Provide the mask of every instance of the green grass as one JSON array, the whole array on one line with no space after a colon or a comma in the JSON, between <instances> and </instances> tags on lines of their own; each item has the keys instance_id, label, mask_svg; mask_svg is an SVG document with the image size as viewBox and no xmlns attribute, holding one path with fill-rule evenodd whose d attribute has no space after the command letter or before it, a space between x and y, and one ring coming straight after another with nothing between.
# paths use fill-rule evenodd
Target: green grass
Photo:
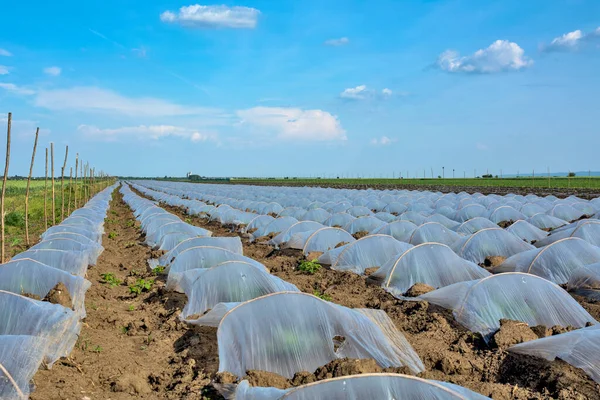
<instances>
[{"instance_id":1,"label":"green grass","mask_svg":"<svg viewBox=\"0 0 600 400\"><path fill-rule=\"evenodd\" d=\"M315 260L310 261L306 260L301 262L298 267L298 270L305 272L312 275L313 274L317 272L322 266Z\"/></svg>"},{"instance_id":2,"label":"green grass","mask_svg":"<svg viewBox=\"0 0 600 400\"><path fill-rule=\"evenodd\" d=\"M468 187L502 187L533 188L540 189L549 188L600 189L600 177L596 176L589 177L585 176L569 177L552 177L543 176L513 178L448 178L444 179L434 178L405 179L377 178L366 178L362 179L354 178L330 179L298 178L282 179L284 178L266 179L232 179L230 183L247 184L308 186L392 186L396 187L407 186L445 186Z\"/></svg>"}]
</instances>

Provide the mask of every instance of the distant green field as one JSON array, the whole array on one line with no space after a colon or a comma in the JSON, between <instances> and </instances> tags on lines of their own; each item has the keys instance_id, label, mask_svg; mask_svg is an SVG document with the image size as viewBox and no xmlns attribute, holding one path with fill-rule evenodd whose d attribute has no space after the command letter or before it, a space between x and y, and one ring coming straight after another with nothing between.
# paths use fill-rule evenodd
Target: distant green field
<instances>
[{"instance_id":1,"label":"distant green field","mask_svg":"<svg viewBox=\"0 0 600 400\"><path fill-rule=\"evenodd\" d=\"M296 178L284 179L280 178L272 179L249 179L235 178L231 179L231 183L246 184L261 184L311 186L311 185L326 186L404 186L442 186L465 187L500 187L533 188L541 189L545 188L600 189L600 177L596 176L590 177L541 177L533 177L510 178L464 178L454 179L450 178L442 179L405 179L373 178L357 179L353 178L347 179L330 179Z\"/></svg>"}]
</instances>

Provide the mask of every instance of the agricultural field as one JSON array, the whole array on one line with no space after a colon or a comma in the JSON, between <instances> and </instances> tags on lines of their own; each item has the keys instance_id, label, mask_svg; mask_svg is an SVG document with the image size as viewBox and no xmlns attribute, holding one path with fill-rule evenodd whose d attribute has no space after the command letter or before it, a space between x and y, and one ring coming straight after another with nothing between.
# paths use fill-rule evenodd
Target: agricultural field
<instances>
[{"instance_id":1,"label":"agricultural field","mask_svg":"<svg viewBox=\"0 0 600 400\"><path fill-rule=\"evenodd\" d=\"M18 301L25 296L41 299L49 307L67 307L69 334L56 338L56 320L26 334L56 342L35 358L43 365L27 369L16 384L25 396L28 387L21 383L32 380L30 399L131 398L202 399L276 399L289 397L329 399L343 387L352 389L358 398L385 398L387 392L417 398L569 399L600 398L600 356L598 349L600 309L600 202L575 197L463 194L400 190L350 190L334 188L205 184L144 180L121 181L99 193L84 207L44 234L42 241L15 260L0 266L0 288ZM49 265L45 269L68 271L74 281L62 289L62 303L56 299L56 275L44 290L23 286L27 278L25 260L31 257ZM59 264L34 252L42 248L85 256L85 262ZM75 238L73 230L87 237L67 246L55 239ZM0 380L0 393L15 394ZM4 279L17 270L20 278Z\"/></svg>"}]
</instances>

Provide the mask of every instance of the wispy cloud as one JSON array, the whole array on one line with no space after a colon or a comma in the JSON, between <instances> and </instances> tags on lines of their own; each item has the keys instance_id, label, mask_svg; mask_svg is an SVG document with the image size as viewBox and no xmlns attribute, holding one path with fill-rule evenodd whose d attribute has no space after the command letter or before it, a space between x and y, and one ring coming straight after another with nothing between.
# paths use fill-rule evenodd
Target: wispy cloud
<instances>
[{"instance_id":1,"label":"wispy cloud","mask_svg":"<svg viewBox=\"0 0 600 400\"><path fill-rule=\"evenodd\" d=\"M61 68L56 66L54 66L50 67L44 68L43 72L48 75L53 76L58 76L61 74L62 70Z\"/></svg>"},{"instance_id":2,"label":"wispy cloud","mask_svg":"<svg viewBox=\"0 0 600 400\"><path fill-rule=\"evenodd\" d=\"M163 12L160 16L161 21L168 23L176 23L186 27L199 28L223 28L252 29L256 27L258 18L260 11L254 8L239 6L230 7L223 5L202 5L197 4L181 7L177 12L167 11Z\"/></svg>"},{"instance_id":3,"label":"wispy cloud","mask_svg":"<svg viewBox=\"0 0 600 400\"><path fill-rule=\"evenodd\" d=\"M0 83L0 88L18 95L32 95L36 93L34 90L15 85L16 84L8 83Z\"/></svg>"},{"instance_id":4,"label":"wispy cloud","mask_svg":"<svg viewBox=\"0 0 600 400\"><path fill-rule=\"evenodd\" d=\"M386 136L382 136L381 138L375 138L371 139L370 143L373 145L380 146L386 146L391 144L397 140L395 139L393 139Z\"/></svg>"},{"instance_id":5,"label":"wispy cloud","mask_svg":"<svg viewBox=\"0 0 600 400\"><path fill-rule=\"evenodd\" d=\"M11 131L15 137L24 138L29 138L35 136L36 128L40 126L39 121L29 120L15 119L13 118L11 122ZM49 129L41 128L40 127L39 134L41 137L49 135L51 131ZM0 124L5 126L7 121L7 117L0 117Z\"/></svg>"},{"instance_id":6,"label":"wispy cloud","mask_svg":"<svg viewBox=\"0 0 600 400\"><path fill-rule=\"evenodd\" d=\"M360 85L353 88L347 88L339 94L342 99L353 100L358 100L381 99L387 99L391 98L394 94L392 90L388 88L385 88L379 91L368 89L366 85ZM404 96L404 93L399 94Z\"/></svg>"},{"instance_id":7,"label":"wispy cloud","mask_svg":"<svg viewBox=\"0 0 600 400\"><path fill-rule=\"evenodd\" d=\"M138 57L142 58L146 58L147 56L147 49L143 46L138 47L140 48L134 48L132 49L132 53Z\"/></svg>"},{"instance_id":8,"label":"wispy cloud","mask_svg":"<svg viewBox=\"0 0 600 400\"><path fill-rule=\"evenodd\" d=\"M340 37L342 38L329 39L324 42L325 45L330 46L341 46L346 45L350 42L348 38L346 37Z\"/></svg>"},{"instance_id":9,"label":"wispy cloud","mask_svg":"<svg viewBox=\"0 0 600 400\"><path fill-rule=\"evenodd\" d=\"M184 127L167 125L144 125L104 129L89 125L80 125L77 129L83 136L91 140L114 142L129 140L145 141L146 140L159 140L166 137L176 137L188 140L194 142L217 141L217 135L212 132L202 132L198 130Z\"/></svg>"},{"instance_id":10,"label":"wispy cloud","mask_svg":"<svg viewBox=\"0 0 600 400\"><path fill-rule=\"evenodd\" d=\"M0 65L0 75L5 75L9 74L9 67L2 65Z\"/></svg>"},{"instance_id":11,"label":"wispy cloud","mask_svg":"<svg viewBox=\"0 0 600 400\"><path fill-rule=\"evenodd\" d=\"M495 73L507 71L517 71L532 66L534 61L524 55L524 51L518 44L504 40L497 40L488 47L477 51L473 54L468 56L461 56L458 52L451 50L447 50L439 56L436 64L438 68L451 73Z\"/></svg>"},{"instance_id":12,"label":"wispy cloud","mask_svg":"<svg viewBox=\"0 0 600 400\"><path fill-rule=\"evenodd\" d=\"M134 98L124 96L116 92L96 87L75 87L66 89L40 90L34 100L36 106L52 110L95 112L110 113L138 117L142 116L155 117L218 114L219 110L207 108L181 105L160 99L147 97Z\"/></svg>"},{"instance_id":13,"label":"wispy cloud","mask_svg":"<svg viewBox=\"0 0 600 400\"><path fill-rule=\"evenodd\" d=\"M569 32L553 39L549 44L545 44L541 46L541 51L546 52L575 51L580 49L585 44L594 41L600 41L600 27L591 32L584 33L580 30Z\"/></svg>"},{"instance_id":14,"label":"wispy cloud","mask_svg":"<svg viewBox=\"0 0 600 400\"><path fill-rule=\"evenodd\" d=\"M304 141L326 141L347 140L346 133L337 117L325 111L317 109L313 110L305 110L298 108L256 107L248 109L236 111L238 116L242 120L238 127L244 129L248 129L250 134L261 134L274 135L277 139Z\"/></svg>"},{"instance_id":15,"label":"wispy cloud","mask_svg":"<svg viewBox=\"0 0 600 400\"><path fill-rule=\"evenodd\" d=\"M12 56L12 53L11 53L7 50L0 48L0 56L4 56L8 57Z\"/></svg>"}]
</instances>

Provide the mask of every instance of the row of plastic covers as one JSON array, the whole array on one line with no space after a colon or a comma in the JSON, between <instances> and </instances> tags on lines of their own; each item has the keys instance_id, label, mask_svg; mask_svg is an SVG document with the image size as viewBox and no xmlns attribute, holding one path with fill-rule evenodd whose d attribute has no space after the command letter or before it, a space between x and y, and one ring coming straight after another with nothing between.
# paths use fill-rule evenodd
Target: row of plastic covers
<instances>
[{"instance_id":1,"label":"row of plastic covers","mask_svg":"<svg viewBox=\"0 0 600 400\"><path fill-rule=\"evenodd\" d=\"M282 204L278 218L271 215L257 215L244 229L254 231L256 237L271 235L270 243L277 246L302 249L306 256L315 252L322 253L317 261L337 269L363 274L368 268L379 267L371 277L397 297L401 297L414 283L424 283L439 289L419 297L452 310L457 321L472 331L481 333L487 341L499 327L501 319L513 319L535 325L574 327L581 328L598 323L567 292L555 284L567 284L568 290L597 299L600 287L600 220L584 218L597 211L600 204L597 199L588 202L574 197L560 200L552 197L542 198L535 196L494 196L442 195L410 192L414 202L405 201L405 205L415 210L423 210L423 203L432 205L431 199L438 197L434 204L443 208L452 205L473 210L473 201L488 208L497 203L511 203L494 208L495 216L507 212L507 207L517 208L516 202L522 203L520 209L532 214L528 221L519 219L504 230L489 219L471 213L472 218L457 226L437 216L438 222L425 222L420 226L405 220L384 223L372 234L357 240L345 229L324 226L316 221L299 221L287 213ZM272 194L271 200L282 201L278 192L287 192L288 188L245 187L243 192L231 187L224 188L207 185L178 184L143 182L142 190L157 199L184 207L192 213L201 206L189 207L194 197L219 205L204 204L201 213L211 219L223 210L234 214L233 205L260 212L278 209L270 202L261 210L256 203L211 194L212 192L255 196L265 201L266 193ZM322 189L307 188L298 202L304 203L305 213L327 207L322 204L316 205L315 193ZM339 201L348 210L362 206L362 196L358 195ZM492 257L498 257L504 262L487 270L479 267ZM390 204L399 200L385 191L373 195ZM592 348L600 345L597 335L587 333L584 338ZM598 376L600 357L596 356L594 367L584 368L594 378ZM354 223L360 219L341 212L339 219ZM567 216L567 211L575 208L582 212ZM587 365L572 357L574 366ZM569 336L559 335L556 340L568 340ZM445 241L455 233L459 239ZM376 225L374 216L367 216L372 223ZM339 197L331 193L330 202ZM306 205L307 198L315 201ZM567 220L583 218L573 222Z\"/></svg>"},{"instance_id":2,"label":"row of plastic covers","mask_svg":"<svg viewBox=\"0 0 600 400\"><path fill-rule=\"evenodd\" d=\"M216 326L219 349L220 372L227 371L241 378L250 370L265 370L290 378L297 372L313 370L337 358L371 358L384 368L406 366L415 374L425 369L416 352L383 311L367 309L350 309L301 292L293 285L270 274L265 266L244 255L239 237L213 237L211 244L202 243L197 247L193 241L203 241L208 238L190 238L182 241L158 260L150 261L150 265L163 265L168 273L167 283L170 289L185 292L188 301L180 317L189 324ZM395 374L370 374L323 381L286 391L273 388L250 387L247 381L242 381L235 391L236 399L271 399L288 398L332 399L334 391L343 390L344 398L355 399L364 398L366 393L379 393L381 398L394 398L394 393L413 398L486 398L459 386ZM152 201L141 198L123 186L124 199L140 217L146 209L157 207ZM156 193L142 190L148 196L161 198Z\"/></svg>"},{"instance_id":3,"label":"row of plastic covers","mask_svg":"<svg viewBox=\"0 0 600 400\"><path fill-rule=\"evenodd\" d=\"M101 243L104 221L115 185L100 192L81 208L76 210L61 223L48 229L38 243L0 266L0 399L27 399L30 392L30 381L42 363L50 368L56 360L69 355L77 340L81 327L81 320L85 317L84 296L91 283L85 279L88 266L94 264L103 250ZM69 307L40 300L44 298L61 283L69 292L72 302Z\"/></svg>"}]
</instances>

